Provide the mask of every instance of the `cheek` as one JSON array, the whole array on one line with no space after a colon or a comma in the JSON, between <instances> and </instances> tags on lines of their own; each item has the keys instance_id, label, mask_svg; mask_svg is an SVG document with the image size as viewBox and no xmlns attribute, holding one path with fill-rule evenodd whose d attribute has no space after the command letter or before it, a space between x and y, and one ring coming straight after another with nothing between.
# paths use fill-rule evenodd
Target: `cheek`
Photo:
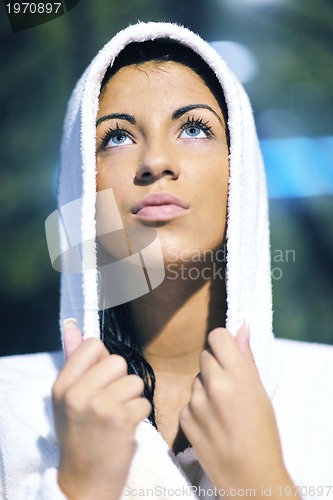
<instances>
[{"instance_id":1,"label":"cheek","mask_svg":"<svg viewBox=\"0 0 333 500\"><path fill-rule=\"evenodd\" d=\"M114 169L112 169L106 160L97 158L96 165L96 190L101 191L110 188L114 188L115 184L115 180Z\"/></svg>"},{"instance_id":2,"label":"cheek","mask_svg":"<svg viewBox=\"0 0 333 500\"><path fill-rule=\"evenodd\" d=\"M229 164L227 155L216 154L209 157L197 172L193 187L196 186L201 188L195 190L198 204L203 209L198 212L200 214L197 227L204 239L209 240L209 245L218 245L225 234L226 223L229 171Z\"/></svg>"},{"instance_id":3,"label":"cheek","mask_svg":"<svg viewBox=\"0 0 333 500\"><path fill-rule=\"evenodd\" d=\"M229 173L229 162L227 152L221 154L221 150L217 152L197 159L195 168L192 169L191 180L193 192L196 192L196 198L204 204L207 208L214 206L224 207L226 204L228 191Z\"/></svg>"},{"instance_id":4,"label":"cheek","mask_svg":"<svg viewBox=\"0 0 333 500\"><path fill-rule=\"evenodd\" d=\"M107 210L103 215L102 220L110 220L110 214L114 214L117 213L121 220L121 224L123 227L129 207L128 206L128 196L129 190L124 186L128 186L128 181L126 183L124 171L120 174L115 175L115 172L110 169L106 169L97 169L96 178L96 192L102 194L103 191L111 189L113 194L112 198L114 201L116 208L116 212L112 209Z\"/></svg>"},{"instance_id":5,"label":"cheek","mask_svg":"<svg viewBox=\"0 0 333 500\"><path fill-rule=\"evenodd\" d=\"M96 188L97 192L107 189L112 188L116 196L116 192L120 198L122 192L126 192L128 185L133 183L133 177L130 173L129 170L124 167L124 165L111 164L110 159L108 160L97 160L96 167Z\"/></svg>"}]
</instances>

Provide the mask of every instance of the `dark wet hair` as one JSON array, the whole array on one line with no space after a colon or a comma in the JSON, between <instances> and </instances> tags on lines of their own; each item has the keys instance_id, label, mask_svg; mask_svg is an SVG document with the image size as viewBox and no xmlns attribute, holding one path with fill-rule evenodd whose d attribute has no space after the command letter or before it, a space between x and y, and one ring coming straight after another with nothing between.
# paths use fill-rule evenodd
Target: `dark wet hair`
<instances>
[{"instance_id":1,"label":"dark wet hair","mask_svg":"<svg viewBox=\"0 0 333 500\"><path fill-rule=\"evenodd\" d=\"M192 49L167 39L161 39L153 41L135 42L127 45L116 58L113 65L108 68L101 84L101 93L110 79L122 68L134 64L139 65L148 62L160 63L170 61L182 64L190 68L199 75L211 91L219 104L226 124L228 123L228 115L222 88L216 76L210 67ZM152 411L148 420L157 428L155 418L154 403L155 377L153 369L143 356L132 320L129 304L127 303L100 312L100 319L101 337L106 347L110 353L122 355L127 362L129 374L135 374L141 377L144 383L144 396L152 403ZM229 145L229 136L227 128L227 139Z\"/></svg>"},{"instance_id":2,"label":"dark wet hair","mask_svg":"<svg viewBox=\"0 0 333 500\"><path fill-rule=\"evenodd\" d=\"M124 48L116 58L113 65L108 68L102 81L101 86L101 93L109 80L113 76L122 68L134 64L139 65L148 62L166 62L170 61L182 64L192 69L197 75L201 77L216 99L221 109L226 126L228 122L228 113L222 88L214 72L202 58L190 48L168 39L159 39L154 41L136 42L131 43Z\"/></svg>"}]
</instances>

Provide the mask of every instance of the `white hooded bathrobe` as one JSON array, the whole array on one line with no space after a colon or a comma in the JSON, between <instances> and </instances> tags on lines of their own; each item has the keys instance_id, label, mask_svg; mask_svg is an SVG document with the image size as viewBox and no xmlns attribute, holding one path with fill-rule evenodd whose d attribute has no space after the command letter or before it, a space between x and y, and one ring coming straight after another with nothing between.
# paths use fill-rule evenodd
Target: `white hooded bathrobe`
<instances>
[{"instance_id":1,"label":"white hooded bathrobe","mask_svg":"<svg viewBox=\"0 0 333 500\"><path fill-rule=\"evenodd\" d=\"M64 127L59 182L59 211L67 204L80 199L78 232L80 241L94 240L96 232L95 207L96 200L95 179L95 130L100 84L107 69L124 47L131 42L168 38L191 48L212 68L222 87L228 111L228 125L230 137L230 174L228 195L226 287L227 291L227 308L226 327L234 334L245 318L251 329L251 345L261 378L275 409L287 469L304 498L333 499L333 347L275 339L272 332L272 310L268 210L264 168L249 101L241 85L215 50L198 36L183 27L165 23L139 23L118 33L95 57L77 84L69 103ZM58 451L52 418L51 386L64 361L62 353L44 353L3 358L0 364L0 498L11 500L35 499L54 500L64 498L57 484ZM122 498L218 498L217 492L203 472L192 448L175 455L155 428L144 420L137 427L137 448ZM90 258L96 264L80 273L63 273L61 292L61 322L68 317L76 317L86 337L99 337L98 306L98 271L94 253ZM61 236L63 246L71 236L63 232Z\"/></svg>"}]
</instances>

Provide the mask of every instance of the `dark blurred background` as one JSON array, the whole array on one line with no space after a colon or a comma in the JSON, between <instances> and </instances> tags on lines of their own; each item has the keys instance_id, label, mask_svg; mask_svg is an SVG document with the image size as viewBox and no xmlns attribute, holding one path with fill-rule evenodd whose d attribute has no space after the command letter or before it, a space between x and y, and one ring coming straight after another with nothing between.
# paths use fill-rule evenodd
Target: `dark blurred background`
<instances>
[{"instance_id":1,"label":"dark blurred background","mask_svg":"<svg viewBox=\"0 0 333 500\"><path fill-rule=\"evenodd\" d=\"M1 52L0 95L1 111L0 134L0 232L0 312L1 316L0 355L54 350L60 347L58 328L59 276L50 265L44 232L44 220L56 207L55 191L62 123L67 101L75 83L98 49L119 30L136 21L162 20L181 23L197 32L220 50L243 82L251 98L267 168L270 200L272 267L274 302L274 327L276 336L318 342L333 343L333 47L333 1L325 0L194 0L190 2L177 0L81 0L71 11L59 18L42 25L13 34L3 4L0 19Z\"/></svg>"}]
</instances>

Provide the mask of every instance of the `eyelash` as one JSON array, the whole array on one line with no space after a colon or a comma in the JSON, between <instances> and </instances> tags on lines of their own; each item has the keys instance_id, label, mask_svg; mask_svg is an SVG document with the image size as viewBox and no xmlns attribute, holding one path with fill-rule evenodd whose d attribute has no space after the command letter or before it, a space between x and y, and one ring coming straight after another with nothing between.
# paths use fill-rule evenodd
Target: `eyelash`
<instances>
[{"instance_id":1,"label":"eyelash","mask_svg":"<svg viewBox=\"0 0 333 500\"><path fill-rule=\"evenodd\" d=\"M128 130L127 131L125 127L120 127L118 123L116 123L116 127L115 128L111 127L105 132L101 139L101 144L99 148L99 151L104 150L110 140L114 134L118 133L122 133L126 134L130 137L132 138L132 137Z\"/></svg>"},{"instance_id":2,"label":"eyelash","mask_svg":"<svg viewBox=\"0 0 333 500\"><path fill-rule=\"evenodd\" d=\"M194 116L192 118L188 117L186 122L181 126L182 131L186 129L187 127L192 126L198 126L202 131L206 133L208 137L210 137L214 134L211 131L212 126L208 126L209 122L208 120L204 123L203 118L199 118L195 119Z\"/></svg>"},{"instance_id":3,"label":"eyelash","mask_svg":"<svg viewBox=\"0 0 333 500\"><path fill-rule=\"evenodd\" d=\"M204 132L207 134L207 137L211 137L213 135L211 131L212 126L208 126L209 122L208 119L205 123L202 118L194 118L194 115L192 118L188 117L186 122L180 126L183 132L187 127L192 126L196 126L200 128ZM128 130L124 127L120 127L118 123L116 123L116 128L110 127L101 138L101 144L98 151L105 149L108 143L114 134L120 132L126 134L130 137L132 137Z\"/></svg>"}]
</instances>

